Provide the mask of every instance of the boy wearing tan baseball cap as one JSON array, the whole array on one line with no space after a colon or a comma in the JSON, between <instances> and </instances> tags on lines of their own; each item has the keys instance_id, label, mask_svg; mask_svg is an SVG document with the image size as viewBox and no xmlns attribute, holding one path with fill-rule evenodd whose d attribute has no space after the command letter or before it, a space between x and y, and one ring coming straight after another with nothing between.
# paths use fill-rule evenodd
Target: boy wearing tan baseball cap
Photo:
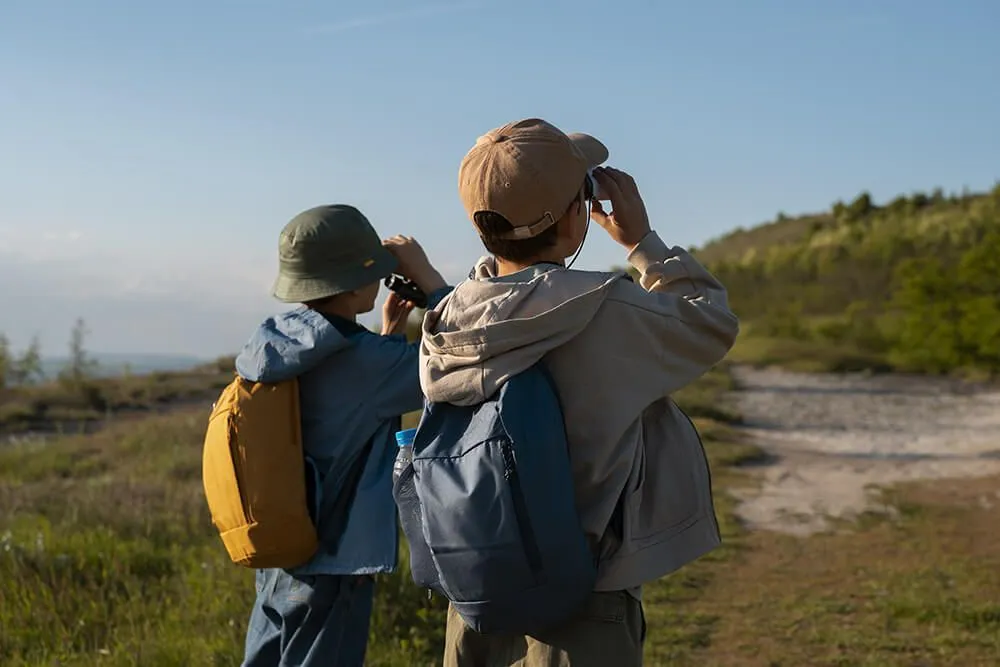
<instances>
[{"instance_id":1,"label":"boy wearing tan baseball cap","mask_svg":"<svg viewBox=\"0 0 1000 667\"><path fill-rule=\"evenodd\" d=\"M609 155L604 145L590 135L565 133L541 119L526 119L497 128L480 137L460 164L458 193L489 255L479 261L470 280L462 283L424 319L420 358L421 386L429 401L472 406L493 395L507 379L542 360L550 371L562 405L573 472L576 507L599 566L595 591L573 619L534 637L478 635L453 610L449 611L444 664L448 666L524 665L641 665L645 627L640 586L672 572L720 544L707 463L696 429L669 396L722 361L737 337L738 321L728 307L725 288L683 248L667 246L650 228L645 206L631 175L601 165ZM571 270L564 263L583 243L590 217L626 250L629 263L642 274L638 285L620 273ZM607 212L599 200L611 201Z\"/></svg>"}]
</instances>

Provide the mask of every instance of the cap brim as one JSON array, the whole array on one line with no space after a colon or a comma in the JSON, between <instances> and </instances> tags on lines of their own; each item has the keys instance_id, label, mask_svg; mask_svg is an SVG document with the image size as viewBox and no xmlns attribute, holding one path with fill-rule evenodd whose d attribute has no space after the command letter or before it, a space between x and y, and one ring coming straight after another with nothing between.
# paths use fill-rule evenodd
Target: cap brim
<instances>
[{"instance_id":1,"label":"cap brim","mask_svg":"<svg viewBox=\"0 0 1000 667\"><path fill-rule=\"evenodd\" d=\"M581 133L571 133L567 135L584 156L588 164L588 168L593 168L605 162L609 156L609 152L605 145L592 136Z\"/></svg>"},{"instance_id":2,"label":"cap brim","mask_svg":"<svg viewBox=\"0 0 1000 667\"><path fill-rule=\"evenodd\" d=\"M386 278L396 270L398 263L396 256L381 246L372 258L374 262L370 266L351 269L326 276L296 277L278 273L272 292L274 297L286 303L302 303L326 298L359 289Z\"/></svg>"}]
</instances>

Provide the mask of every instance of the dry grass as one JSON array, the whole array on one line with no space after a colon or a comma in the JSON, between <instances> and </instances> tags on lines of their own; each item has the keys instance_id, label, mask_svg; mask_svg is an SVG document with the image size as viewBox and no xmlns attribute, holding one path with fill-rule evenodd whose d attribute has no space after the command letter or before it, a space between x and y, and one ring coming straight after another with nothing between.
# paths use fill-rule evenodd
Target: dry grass
<instances>
[{"instance_id":1,"label":"dry grass","mask_svg":"<svg viewBox=\"0 0 1000 667\"><path fill-rule=\"evenodd\" d=\"M895 520L872 516L851 529L803 540L763 533L746 536L741 553L720 569L692 609L714 620L709 645L675 664L754 666L934 666L994 666L1000 663L1000 514L1000 477L904 486L887 493L889 502L901 510Z\"/></svg>"},{"instance_id":2,"label":"dry grass","mask_svg":"<svg viewBox=\"0 0 1000 667\"><path fill-rule=\"evenodd\" d=\"M851 530L801 541L767 534L746 534L734 519L728 489L749 482L740 467L758 460L760 452L742 442L737 431L717 420L733 416L719 397L729 380L718 372L680 397L701 428L710 457L725 545L705 558L644 590L648 620L647 665L995 665L1000 654L1000 514L996 480L905 487L890 497L900 511L896 520L870 517ZM253 592L252 574L229 563L208 518L200 486L200 446L206 411L190 410L114 425L96 434L0 448L0 665L16 667L27 665L238 665ZM443 628L442 603L411 585L405 564L398 573L380 578L370 649L369 665L438 665Z\"/></svg>"},{"instance_id":3,"label":"dry grass","mask_svg":"<svg viewBox=\"0 0 1000 667\"><path fill-rule=\"evenodd\" d=\"M219 363L190 371L178 372L164 372L122 377L89 379L79 383L53 382L34 386L0 389L0 437L30 432L55 433L59 434L89 432L110 417L141 415L199 401L211 401L233 377L232 366L221 359Z\"/></svg>"},{"instance_id":4,"label":"dry grass","mask_svg":"<svg viewBox=\"0 0 1000 667\"><path fill-rule=\"evenodd\" d=\"M770 337L754 333L752 325L748 325L741 334L728 359L732 363L759 366L777 366L797 372L830 372L834 373L863 371L880 372L889 372L893 369L883 356L863 351L848 343L836 344L824 341Z\"/></svg>"},{"instance_id":5,"label":"dry grass","mask_svg":"<svg viewBox=\"0 0 1000 667\"><path fill-rule=\"evenodd\" d=\"M201 489L200 446L207 415L204 410L188 411L115 425L95 434L0 448L0 662L4 667L24 665L234 665L240 662L245 627L254 595L252 573L231 564L209 520ZM443 634L443 604L411 586L402 573L383 578L379 592L379 611L373 627L373 664L432 664Z\"/></svg>"}]
</instances>

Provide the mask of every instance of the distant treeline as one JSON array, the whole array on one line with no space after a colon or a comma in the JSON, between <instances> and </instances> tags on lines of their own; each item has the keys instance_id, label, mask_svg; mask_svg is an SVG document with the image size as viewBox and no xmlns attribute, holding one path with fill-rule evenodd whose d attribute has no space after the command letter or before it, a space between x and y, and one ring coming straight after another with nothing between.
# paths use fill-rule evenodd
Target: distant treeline
<instances>
[{"instance_id":1,"label":"distant treeline","mask_svg":"<svg viewBox=\"0 0 1000 667\"><path fill-rule=\"evenodd\" d=\"M736 231L696 252L728 287L732 306L753 335L814 341L851 347L902 369L931 372L976 369L1000 374L1000 184L989 193L946 196L940 191L901 196L879 207L866 192L849 203L837 202L829 212L792 219L780 214L778 220L755 229Z\"/></svg>"},{"instance_id":2,"label":"distant treeline","mask_svg":"<svg viewBox=\"0 0 1000 667\"><path fill-rule=\"evenodd\" d=\"M47 378L45 363L42 357L40 343L37 337L33 338L28 347L18 354L14 353L5 335L0 331L0 389L11 386L24 386L34 384ZM97 371L97 361L85 350L85 339L88 332L83 318L78 318L70 332L69 355L58 374L58 380L62 383L74 386L81 385Z\"/></svg>"}]
</instances>

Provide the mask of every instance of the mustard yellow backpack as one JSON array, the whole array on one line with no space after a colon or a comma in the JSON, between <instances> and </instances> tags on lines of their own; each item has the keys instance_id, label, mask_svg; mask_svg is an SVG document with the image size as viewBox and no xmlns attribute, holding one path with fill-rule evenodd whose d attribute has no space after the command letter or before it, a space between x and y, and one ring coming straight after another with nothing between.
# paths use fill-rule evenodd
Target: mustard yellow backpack
<instances>
[{"instance_id":1,"label":"mustard yellow backpack","mask_svg":"<svg viewBox=\"0 0 1000 667\"><path fill-rule=\"evenodd\" d=\"M211 413L204 441L203 458L203 486L211 516L232 561L248 568L293 568L309 561L319 548L317 532L309 511L307 496L306 465L302 442L298 383L296 379L270 384L251 382L237 376L222 392Z\"/></svg>"}]
</instances>

